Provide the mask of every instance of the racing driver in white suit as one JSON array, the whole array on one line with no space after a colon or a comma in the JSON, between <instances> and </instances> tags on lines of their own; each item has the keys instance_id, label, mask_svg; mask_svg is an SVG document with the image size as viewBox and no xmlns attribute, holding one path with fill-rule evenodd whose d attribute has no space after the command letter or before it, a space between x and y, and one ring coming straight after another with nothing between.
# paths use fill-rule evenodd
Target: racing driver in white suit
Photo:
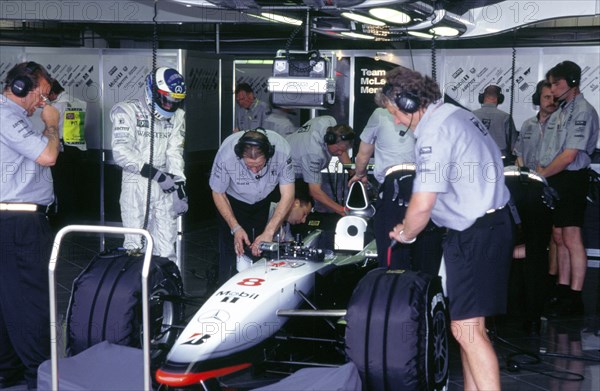
<instances>
[{"instance_id":1,"label":"racing driver in white suit","mask_svg":"<svg viewBox=\"0 0 600 391\"><path fill-rule=\"evenodd\" d=\"M147 228L154 241L154 254L175 261L175 244L177 232L177 216L186 212L188 207L184 186L185 182L183 152L185 131L183 103L186 92L184 78L173 68L161 67L146 77L145 100L137 99L117 103L112 109L110 115L113 126L112 133L112 147L115 161L123 170L120 204L123 226L129 228L144 228L147 203L149 208ZM143 250L141 235L125 235L123 247L130 251ZM151 133L152 104L154 108L154 129ZM147 200L150 180L151 182L149 203Z\"/></svg>"}]
</instances>

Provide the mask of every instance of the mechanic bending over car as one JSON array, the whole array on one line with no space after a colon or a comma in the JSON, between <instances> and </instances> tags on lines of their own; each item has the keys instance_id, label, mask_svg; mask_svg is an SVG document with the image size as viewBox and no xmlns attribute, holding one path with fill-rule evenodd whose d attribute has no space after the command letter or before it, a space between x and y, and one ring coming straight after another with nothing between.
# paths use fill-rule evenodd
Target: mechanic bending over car
<instances>
[{"instance_id":1,"label":"mechanic bending over car","mask_svg":"<svg viewBox=\"0 0 600 391\"><path fill-rule=\"evenodd\" d=\"M351 127L347 125L338 125L333 117L325 115L316 117L308 121L295 132L285 137L291 148L293 162L296 178L302 180L308 184L311 197L331 211L343 216L345 215L345 207L332 199L321 189L322 181L321 170L325 169L329 164L333 156L338 157L341 163L347 164L351 163L348 152L352 145L355 135ZM351 176L354 173L349 171Z\"/></svg>"},{"instance_id":2,"label":"mechanic bending over car","mask_svg":"<svg viewBox=\"0 0 600 391\"><path fill-rule=\"evenodd\" d=\"M236 257L243 254L248 245L253 256L260 256L259 243L272 241L277 231L284 221L294 201L294 176L289 143L275 131L258 129L234 133L226 138L219 149L214 160L209 181L214 201L218 211L219 263L219 284L223 283L236 273ZM272 192L278 188L281 198L271 217L269 218L270 203L273 199Z\"/></svg>"},{"instance_id":3,"label":"mechanic bending over car","mask_svg":"<svg viewBox=\"0 0 600 391\"><path fill-rule=\"evenodd\" d=\"M385 87L377 94L383 94L386 108L394 115L396 123L404 125L415 133L416 176L413 185L413 191L404 220L389 233L389 237L401 243L412 244L431 219L437 225L448 229L443 248L452 332L460 347L465 389L500 390L500 383L498 359L486 332L485 317L506 312L509 270L513 248L516 213L514 206L509 204L510 194L505 184L501 152L484 125L470 112L451 104L444 104L439 86L434 80L415 71L400 66L387 73Z\"/></svg>"}]
</instances>

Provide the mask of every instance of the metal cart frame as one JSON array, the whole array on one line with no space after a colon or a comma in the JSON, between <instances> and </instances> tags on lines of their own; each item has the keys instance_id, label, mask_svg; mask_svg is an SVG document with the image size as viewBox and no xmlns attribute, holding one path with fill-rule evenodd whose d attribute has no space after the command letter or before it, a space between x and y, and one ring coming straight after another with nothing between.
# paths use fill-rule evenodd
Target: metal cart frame
<instances>
[{"instance_id":1,"label":"metal cart frame","mask_svg":"<svg viewBox=\"0 0 600 391\"><path fill-rule=\"evenodd\" d=\"M50 312L51 354L51 368L52 390L58 390L58 348L57 329L61 327L57 322L58 317L57 312L56 281L55 274L61 242L64 236L71 232L86 233L131 234L138 234L145 237L147 245L143 263L141 276L142 284L142 313L143 347L144 389L148 391L152 390L150 362L149 289L148 284L148 280L152 256L153 244L153 240L148 230L129 228L113 227L86 225L71 225L63 228L56 234L53 245L48 268L49 278Z\"/></svg>"}]
</instances>

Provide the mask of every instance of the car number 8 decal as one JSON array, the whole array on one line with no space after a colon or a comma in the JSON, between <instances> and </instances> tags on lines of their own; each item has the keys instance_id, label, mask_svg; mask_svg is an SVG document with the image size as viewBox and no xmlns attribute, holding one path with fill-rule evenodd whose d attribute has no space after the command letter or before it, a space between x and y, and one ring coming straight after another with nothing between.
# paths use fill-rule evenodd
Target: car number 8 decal
<instances>
[{"instance_id":1,"label":"car number 8 decal","mask_svg":"<svg viewBox=\"0 0 600 391\"><path fill-rule=\"evenodd\" d=\"M259 278L246 278L237 283L237 285L246 286L259 286L266 280Z\"/></svg>"}]
</instances>

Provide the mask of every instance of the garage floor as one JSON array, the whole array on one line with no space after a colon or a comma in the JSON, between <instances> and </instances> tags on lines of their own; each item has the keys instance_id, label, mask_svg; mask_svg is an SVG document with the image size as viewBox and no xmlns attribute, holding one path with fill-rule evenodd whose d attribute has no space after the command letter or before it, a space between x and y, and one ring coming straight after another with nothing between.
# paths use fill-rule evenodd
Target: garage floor
<instances>
[{"instance_id":1,"label":"garage floor","mask_svg":"<svg viewBox=\"0 0 600 391\"><path fill-rule=\"evenodd\" d=\"M502 390L563 390L588 391L600 389L600 310L589 305L597 306L598 299L589 300L589 295L597 295L600 278L599 269L589 268L584 292L588 297L585 317L549 321L540 336L530 336L522 330L521 321L513 316L498 317L490 322L491 335L498 355L501 371ZM183 275L186 292L193 296L206 296L216 288L210 284L217 262L217 242L215 224L208 224L203 227L184 234L184 246ZM61 251L57 270L58 282L59 313L64 314L68 301L72 281L100 248L100 239L93 235L70 234ZM450 353L450 390L463 390L463 384L459 352L456 343L452 341ZM240 390L261 386L265 381L249 381L243 377L232 379L227 383L236 383ZM121 238L106 237L105 249L121 245ZM509 357L520 363L520 371L509 371L506 364ZM25 390L26 386L14 386L7 390Z\"/></svg>"}]
</instances>

